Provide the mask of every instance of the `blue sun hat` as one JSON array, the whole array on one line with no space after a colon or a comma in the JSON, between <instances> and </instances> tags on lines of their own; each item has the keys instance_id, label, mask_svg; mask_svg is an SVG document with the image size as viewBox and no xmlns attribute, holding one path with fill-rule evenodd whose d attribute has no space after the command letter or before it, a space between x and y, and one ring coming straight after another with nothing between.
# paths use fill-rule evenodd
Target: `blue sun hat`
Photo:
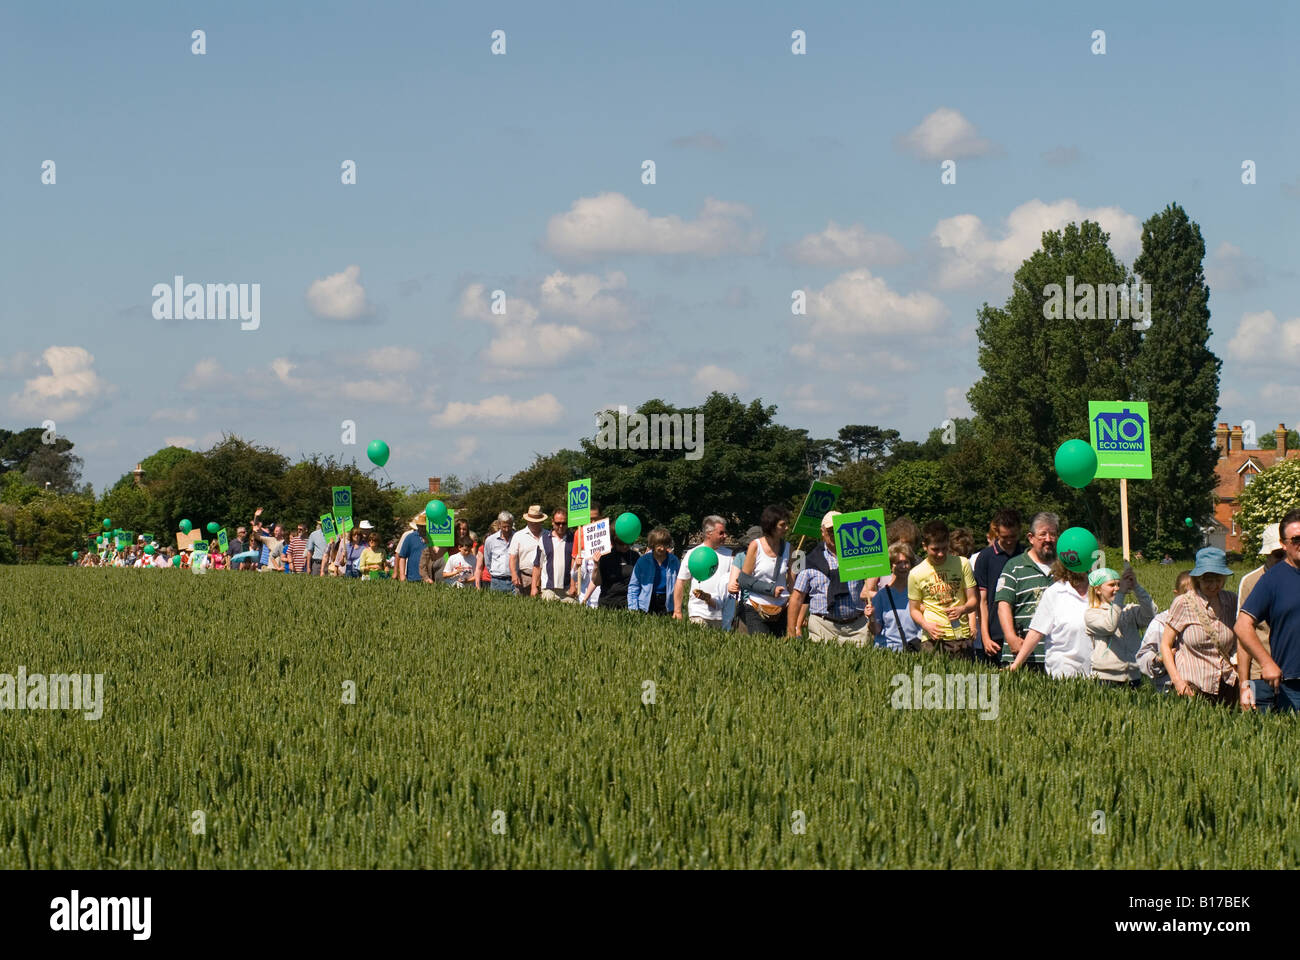
<instances>
[{"instance_id":1,"label":"blue sun hat","mask_svg":"<svg viewBox=\"0 0 1300 960\"><path fill-rule=\"evenodd\" d=\"M1220 574L1226 577L1233 577L1233 572L1226 563L1226 555L1223 549L1214 547L1204 547L1195 553L1195 564L1190 575L1195 578L1208 573Z\"/></svg>"}]
</instances>

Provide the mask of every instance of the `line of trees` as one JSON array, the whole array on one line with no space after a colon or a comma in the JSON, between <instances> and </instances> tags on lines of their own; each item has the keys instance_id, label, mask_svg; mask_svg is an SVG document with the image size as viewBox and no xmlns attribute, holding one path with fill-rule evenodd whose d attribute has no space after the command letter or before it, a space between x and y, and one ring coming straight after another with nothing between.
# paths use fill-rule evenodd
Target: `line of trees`
<instances>
[{"instance_id":1,"label":"line of trees","mask_svg":"<svg viewBox=\"0 0 1300 960\"><path fill-rule=\"evenodd\" d=\"M1118 542L1118 483L1097 480L1080 491L1062 484L1053 471L1054 450L1068 438L1086 438L1088 400L1146 400L1152 410L1154 479L1130 484L1131 533L1135 548L1184 555L1199 545L1201 534L1182 519L1208 520L1213 514L1214 442L1220 361L1208 348L1209 314L1200 229L1173 204L1143 224L1141 253L1130 272L1113 254L1099 225L1090 221L1042 234L1042 246L1016 271L1010 295L1002 308L984 304L978 313L980 378L967 394L975 416L938 425L923 441L904 440L896 428L849 423L828 439L776 422L777 407L716 392L690 411L657 399L639 406L640 414L704 413L704 455L693 461L674 451L608 449L585 437L578 447L540 456L507 480L448 483L441 497L482 536L502 508L519 515L533 502L548 510L563 504L568 481L588 476L607 512L635 510L646 529L663 524L684 547L705 514L722 514L736 533L754 524L767 502L799 506L812 478L842 485L841 509L884 508L887 518L906 514L920 521L940 517L981 534L995 509L1011 505L1026 513L1047 508L1094 530L1104 544ZM311 524L327 507L330 486L352 485L355 512L391 536L430 498L426 491L381 485L355 464L317 456L293 464L279 453L230 435L204 453L169 447L143 459L143 486L128 473L96 500L88 488L76 489L80 464L69 441L41 444L39 427L0 435L0 562L29 561L64 562L104 515L123 528L165 536L182 518L231 526L248 520L259 505L271 519ZM1072 320L1044 308L1048 285L1064 285L1069 275L1077 286L1150 284L1150 328L1144 333L1127 320Z\"/></svg>"}]
</instances>

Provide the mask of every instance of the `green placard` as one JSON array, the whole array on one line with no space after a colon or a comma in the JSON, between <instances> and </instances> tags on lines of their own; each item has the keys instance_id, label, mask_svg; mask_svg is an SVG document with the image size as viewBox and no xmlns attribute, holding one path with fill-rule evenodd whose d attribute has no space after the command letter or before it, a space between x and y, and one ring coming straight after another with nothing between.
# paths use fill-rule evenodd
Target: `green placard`
<instances>
[{"instance_id":1,"label":"green placard","mask_svg":"<svg viewBox=\"0 0 1300 960\"><path fill-rule=\"evenodd\" d=\"M436 547L454 547L454 510L449 508L446 517L441 524L428 524L427 534L429 545Z\"/></svg>"},{"instance_id":2,"label":"green placard","mask_svg":"<svg viewBox=\"0 0 1300 960\"><path fill-rule=\"evenodd\" d=\"M120 551L124 549L124 538L121 534L115 537L115 543L116 549Z\"/></svg>"},{"instance_id":3,"label":"green placard","mask_svg":"<svg viewBox=\"0 0 1300 960\"><path fill-rule=\"evenodd\" d=\"M832 510L842 491L840 486L819 481L813 481L791 533L796 536L803 536L821 539L821 521L825 513Z\"/></svg>"},{"instance_id":4,"label":"green placard","mask_svg":"<svg viewBox=\"0 0 1300 960\"><path fill-rule=\"evenodd\" d=\"M887 575L890 570L884 513L881 508L840 515L835 518L833 531L836 555L841 579L858 579Z\"/></svg>"},{"instance_id":5,"label":"green placard","mask_svg":"<svg viewBox=\"0 0 1300 960\"><path fill-rule=\"evenodd\" d=\"M353 514L351 486L332 486L333 515L342 518L351 518Z\"/></svg>"},{"instance_id":6,"label":"green placard","mask_svg":"<svg viewBox=\"0 0 1300 960\"><path fill-rule=\"evenodd\" d=\"M333 517L329 514L325 514L320 517L321 528L327 543L333 543L338 535L335 528Z\"/></svg>"},{"instance_id":7,"label":"green placard","mask_svg":"<svg viewBox=\"0 0 1300 960\"><path fill-rule=\"evenodd\" d=\"M229 545L227 532L225 528L223 528L219 531L217 540L220 553L225 554L229 552Z\"/></svg>"},{"instance_id":8,"label":"green placard","mask_svg":"<svg viewBox=\"0 0 1300 960\"><path fill-rule=\"evenodd\" d=\"M1152 479L1152 469L1149 403L1129 401L1089 401L1089 420L1090 442L1098 457L1097 478Z\"/></svg>"},{"instance_id":9,"label":"green placard","mask_svg":"<svg viewBox=\"0 0 1300 960\"><path fill-rule=\"evenodd\" d=\"M342 517L336 518L336 530L344 535L348 534L353 528L353 520L351 516Z\"/></svg>"},{"instance_id":10,"label":"green placard","mask_svg":"<svg viewBox=\"0 0 1300 960\"><path fill-rule=\"evenodd\" d=\"M146 543L150 543L154 542L154 538L152 534L143 534L144 539Z\"/></svg>"},{"instance_id":11,"label":"green placard","mask_svg":"<svg viewBox=\"0 0 1300 960\"><path fill-rule=\"evenodd\" d=\"M569 527L584 525L590 522L591 485L591 477L568 482L567 511L567 522Z\"/></svg>"},{"instance_id":12,"label":"green placard","mask_svg":"<svg viewBox=\"0 0 1300 960\"><path fill-rule=\"evenodd\" d=\"M193 541L192 547L194 552L209 552L209 542L202 540Z\"/></svg>"}]
</instances>

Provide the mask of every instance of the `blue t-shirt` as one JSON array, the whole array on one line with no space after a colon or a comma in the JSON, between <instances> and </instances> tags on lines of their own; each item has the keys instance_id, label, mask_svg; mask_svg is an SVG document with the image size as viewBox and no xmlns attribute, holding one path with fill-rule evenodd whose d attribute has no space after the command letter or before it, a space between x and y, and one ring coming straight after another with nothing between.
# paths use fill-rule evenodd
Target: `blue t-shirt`
<instances>
[{"instance_id":1,"label":"blue t-shirt","mask_svg":"<svg viewBox=\"0 0 1300 960\"><path fill-rule=\"evenodd\" d=\"M1270 628L1269 643L1271 656L1281 669L1283 679L1300 679L1300 570L1283 561L1276 564L1262 576L1241 608L1256 620L1266 622Z\"/></svg>"},{"instance_id":2,"label":"blue t-shirt","mask_svg":"<svg viewBox=\"0 0 1300 960\"><path fill-rule=\"evenodd\" d=\"M268 566L270 562L270 547L263 544L259 558L259 566Z\"/></svg>"},{"instance_id":3,"label":"blue t-shirt","mask_svg":"<svg viewBox=\"0 0 1300 960\"><path fill-rule=\"evenodd\" d=\"M406 574L405 578L407 582L420 582L421 578L419 570L422 554L425 548L425 543L422 537L417 533L413 533L405 539L399 552L398 557L406 560Z\"/></svg>"},{"instance_id":4,"label":"blue t-shirt","mask_svg":"<svg viewBox=\"0 0 1300 960\"><path fill-rule=\"evenodd\" d=\"M908 643L914 643L921 638L921 627L911 618L907 593L905 589L897 590L892 585L880 588L872 599L873 615L878 627L874 645L901 653ZM898 634L900 622L902 626L902 635Z\"/></svg>"}]
</instances>

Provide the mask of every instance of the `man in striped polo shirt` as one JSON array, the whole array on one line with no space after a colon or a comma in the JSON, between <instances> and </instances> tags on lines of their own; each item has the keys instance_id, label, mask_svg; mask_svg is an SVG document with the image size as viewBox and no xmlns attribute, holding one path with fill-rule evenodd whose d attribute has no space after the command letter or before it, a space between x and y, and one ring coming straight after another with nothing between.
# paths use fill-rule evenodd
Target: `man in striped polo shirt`
<instances>
[{"instance_id":1,"label":"man in striped polo shirt","mask_svg":"<svg viewBox=\"0 0 1300 960\"><path fill-rule=\"evenodd\" d=\"M1054 513L1040 512L1030 522L1029 549L1008 560L998 580L994 598L1005 641L1002 646L1001 663L1006 664L1013 662L1028 630L1042 592L1053 583L1050 570L1056 558L1056 544L1059 533L1060 520ZM1041 670L1043 666L1043 644L1039 644L1032 653L1029 661Z\"/></svg>"},{"instance_id":2,"label":"man in striped polo shirt","mask_svg":"<svg viewBox=\"0 0 1300 960\"><path fill-rule=\"evenodd\" d=\"M293 535L290 539L289 544L290 562L292 573L302 573L306 568L307 531L304 524L298 524Z\"/></svg>"}]
</instances>

